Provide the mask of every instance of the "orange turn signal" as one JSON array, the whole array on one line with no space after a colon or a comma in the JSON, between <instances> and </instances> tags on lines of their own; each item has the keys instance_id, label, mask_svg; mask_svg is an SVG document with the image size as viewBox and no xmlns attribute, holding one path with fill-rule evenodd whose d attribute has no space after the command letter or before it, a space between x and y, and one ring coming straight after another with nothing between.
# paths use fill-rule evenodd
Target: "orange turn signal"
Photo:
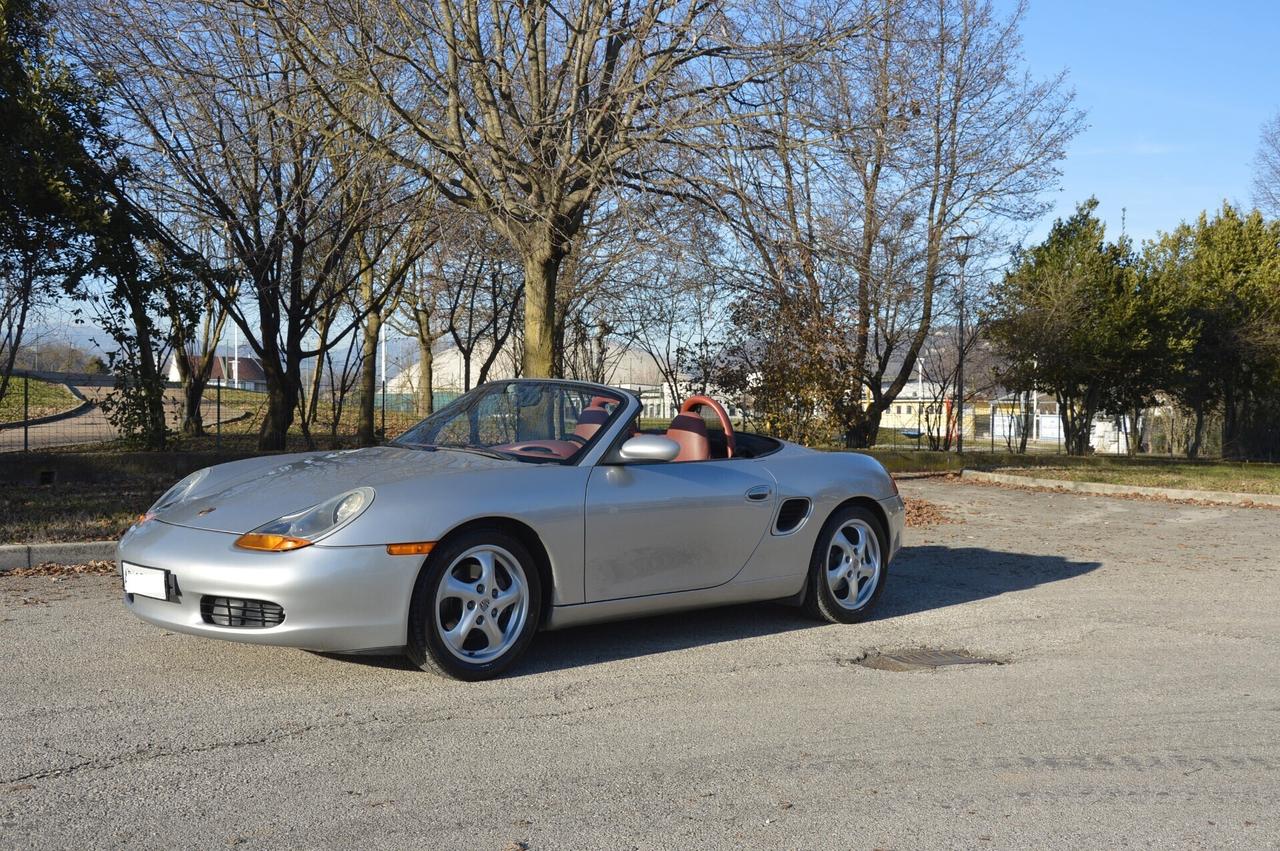
<instances>
[{"instance_id":1,"label":"orange turn signal","mask_svg":"<svg viewBox=\"0 0 1280 851\"><path fill-rule=\"evenodd\" d=\"M248 533L239 537L236 542L237 547L253 550L278 552L294 550L309 546L312 542L305 539L289 536L272 534Z\"/></svg>"},{"instance_id":2,"label":"orange turn signal","mask_svg":"<svg viewBox=\"0 0 1280 851\"><path fill-rule=\"evenodd\" d=\"M387 553L391 555L425 555L430 553L434 547L435 543L433 540L429 542L412 542L388 544L386 547Z\"/></svg>"}]
</instances>

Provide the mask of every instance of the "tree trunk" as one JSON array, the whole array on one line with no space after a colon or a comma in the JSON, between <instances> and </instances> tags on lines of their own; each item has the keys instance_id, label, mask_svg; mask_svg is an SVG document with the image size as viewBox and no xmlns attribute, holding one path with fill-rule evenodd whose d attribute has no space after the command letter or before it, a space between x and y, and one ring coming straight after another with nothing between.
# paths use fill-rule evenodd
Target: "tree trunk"
<instances>
[{"instance_id":1,"label":"tree trunk","mask_svg":"<svg viewBox=\"0 0 1280 851\"><path fill-rule=\"evenodd\" d=\"M434 356L430 340L424 341L420 338L419 343L420 352L419 365L419 415L428 416L434 413L433 390L433 360Z\"/></svg>"},{"instance_id":2,"label":"tree trunk","mask_svg":"<svg viewBox=\"0 0 1280 851\"><path fill-rule=\"evenodd\" d=\"M325 355L318 355L316 359L315 366L312 372L310 384L310 393L307 400L305 421L309 424L314 423L318 415L318 404L323 388L325 364Z\"/></svg>"},{"instance_id":3,"label":"tree trunk","mask_svg":"<svg viewBox=\"0 0 1280 851\"><path fill-rule=\"evenodd\" d=\"M1068 455L1081 455L1085 454L1080 447L1079 428L1080 413L1076 407L1076 401L1059 394L1058 399L1064 447Z\"/></svg>"},{"instance_id":4,"label":"tree trunk","mask_svg":"<svg viewBox=\"0 0 1280 851\"><path fill-rule=\"evenodd\" d=\"M1142 437L1142 427L1141 418L1142 406L1139 404L1135 404L1132 409L1131 424L1128 435L1127 450L1127 454L1131 457L1136 457L1141 449Z\"/></svg>"},{"instance_id":5,"label":"tree trunk","mask_svg":"<svg viewBox=\"0 0 1280 851\"><path fill-rule=\"evenodd\" d=\"M1203 407L1198 407L1195 411L1195 421L1193 435L1191 443L1187 446L1187 457L1190 459L1195 459L1199 457L1202 448L1206 413Z\"/></svg>"},{"instance_id":6,"label":"tree trunk","mask_svg":"<svg viewBox=\"0 0 1280 851\"><path fill-rule=\"evenodd\" d=\"M1241 423L1248 418L1247 413L1242 416L1242 409L1247 398L1247 394L1237 394L1232 384L1228 382L1224 390L1223 407L1222 443L1221 457L1225 459L1239 459L1247 457L1247 453L1242 451L1241 440Z\"/></svg>"},{"instance_id":7,"label":"tree trunk","mask_svg":"<svg viewBox=\"0 0 1280 851\"><path fill-rule=\"evenodd\" d=\"M363 332L362 353L360 380L360 404L357 440L359 446L373 446L377 441L375 426L375 397L377 393L377 365L378 343L382 321L377 310L369 313Z\"/></svg>"},{"instance_id":8,"label":"tree trunk","mask_svg":"<svg viewBox=\"0 0 1280 851\"><path fill-rule=\"evenodd\" d=\"M845 448L854 449L865 449L873 447L878 436L878 430L882 413L876 410L874 404L865 410L864 414L846 428L844 436Z\"/></svg>"},{"instance_id":9,"label":"tree trunk","mask_svg":"<svg viewBox=\"0 0 1280 851\"><path fill-rule=\"evenodd\" d=\"M281 371L277 364L268 367L265 358L263 365L268 380L267 403L266 414L260 427L258 449L266 451L281 451L287 448L287 435L292 424L298 396L298 385L286 371Z\"/></svg>"},{"instance_id":10,"label":"tree trunk","mask_svg":"<svg viewBox=\"0 0 1280 851\"><path fill-rule=\"evenodd\" d=\"M259 430L258 449L265 451L281 451L287 448L288 433L293 423L302 384L298 354L282 361L279 350L273 345L268 345L259 355L267 386L267 401L266 412ZM267 343L274 338L267 337Z\"/></svg>"},{"instance_id":11,"label":"tree trunk","mask_svg":"<svg viewBox=\"0 0 1280 851\"><path fill-rule=\"evenodd\" d=\"M193 369L191 364L192 356L187 354L185 336L180 334L173 355L183 392L183 416L181 427L182 433L194 436L200 436L204 434L201 406L203 392L207 382L207 377L200 377L198 369Z\"/></svg>"},{"instance_id":12,"label":"tree trunk","mask_svg":"<svg viewBox=\"0 0 1280 851\"><path fill-rule=\"evenodd\" d=\"M1018 446L1018 454L1025 454L1030 436L1035 427L1037 412L1033 409L1030 391L1024 391L1023 406Z\"/></svg>"},{"instance_id":13,"label":"tree trunk","mask_svg":"<svg viewBox=\"0 0 1280 851\"><path fill-rule=\"evenodd\" d=\"M152 337L152 322L147 312L145 302L134 289L125 283L125 298L131 312L138 358L137 366L142 387L146 417L144 440L146 448L158 450L165 447L167 436L167 422L164 409L164 383L156 363Z\"/></svg>"},{"instance_id":14,"label":"tree trunk","mask_svg":"<svg viewBox=\"0 0 1280 851\"><path fill-rule=\"evenodd\" d=\"M361 298L369 311L364 324L362 338L362 359L360 369L360 386L357 436L357 445L370 447L376 443L375 422L375 397L377 390L377 353L382 321L380 306L374 305L374 272L362 249L361 257L365 267L361 274Z\"/></svg>"},{"instance_id":15,"label":"tree trunk","mask_svg":"<svg viewBox=\"0 0 1280 851\"><path fill-rule=\"evenodd\" d=\"M418 374L418 402L417 407L419 416L428 416L434 413L433 392L434 377L433 372L433 338L430 327L431 312L415 306L413 313L416 325L419 350Z\"/></svg>"},{"instance_id":16,"label":"tree trunk","mask_svg":"<svg viewBox=\"0 0 1280 851\"><path fill-rule=\"evenodd\" d=\"M18 351L20 347L30 306L32 292L34 288L33 279L25 273L19 296L20 302L19 313L11 343L0 379L0 399L3 399L8 390L9 381L12 374Z\"/></svg>"},{"instance_id":17,"label":"tree trunk","mask_svg":"<svg viewBox=\"0 0 1280 851\"><path fill-rule=\"evenodd\" d=\"M559 268L564 255L547 250L526 254L523 264L525 288L524 347L522 374L524 378L543 378L556 377L556 287Z\"/></svg>"},{"instance_id":18,"label":"tree trunk","mask_svg":"<svg viewBox=\"0 0 1280 851\"><path fill-rule=\"evenodd\" d=\"M302 425L309 431L311 424L315 423L318 415L318 403L322 393L327 347L329 335L334 319L335 310L326 310L319 319L316 326L319 343L317 348L321 353L316 356L315 363L310 382L310 391L306 398L306 403L299 415Z\"/></svg>"},{"instance_id":19,"label":"tree trunk","mask_svg":"<svg viewBox=\"0 0 1280 851\"><path fill-rule=\"evenodd\" d=\"M184 414L181 428L184 433L193 436L200 436L205 434L201 407L206 381L196 373L192 372L187 377L183 388L184 400Z\"/></svg>"}]
</instances>

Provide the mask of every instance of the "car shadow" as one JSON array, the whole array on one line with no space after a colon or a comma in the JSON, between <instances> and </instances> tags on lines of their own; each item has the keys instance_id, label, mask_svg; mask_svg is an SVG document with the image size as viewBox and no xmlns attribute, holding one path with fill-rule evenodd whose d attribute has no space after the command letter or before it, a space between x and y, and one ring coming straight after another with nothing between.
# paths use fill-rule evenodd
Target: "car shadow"
<instances>
[{"instance_id":1,"label":"car shadow","mask_svg":"<svg viewBox=\"0 0 1280 851\"><path fill-rule=\"evenodd\" d=\"M535 638L527 654L506 676L518 677L723 643L820 627L825 624L807 618L799 608L768 601L571 628L541 634ZM1069 560L1060 556L997 551L975 547L919 546L905 549L893 560L889 581L871 619L878 621L964 604L1078 577L1101 567L1098 562ZM402 656L320 654L329 658L375 667L413 670L414 666Z\"/></svg>"},{"instance_id":2,"label":"car shadow","mask_svg":"<svg viewBox=\"0 0 1280 851\"><path fill-rule=\"evenodd\" d=\"M889 583L871 620L880 620L963 604L1060 581L1069 580L1093 571L1102 566L1099 562L1070 560L1057 555L1044 555L997 551L978 547L935 546L908 547L902 550L892 562Z\"/></svg>"},{"instance_id":3,"label":"car shadow","mask_svg":"<svg viewBox=\"0 0 1280 851\"><path fill-rule=\"evenodd\" d=\"M808 629L825 625L806 617L800 609L776 603L742 605L587 626L546 633L537 637L526 657L508 676L520 676L638 657L751 638ZM885 590L870 620L876 621L965 604L1050 583L1072 579L1101 567L1098 562L1071 561L1060 556L1004 552L972 547L921 546L905 549L895 558Z\"/></svg>"}]
</instances>

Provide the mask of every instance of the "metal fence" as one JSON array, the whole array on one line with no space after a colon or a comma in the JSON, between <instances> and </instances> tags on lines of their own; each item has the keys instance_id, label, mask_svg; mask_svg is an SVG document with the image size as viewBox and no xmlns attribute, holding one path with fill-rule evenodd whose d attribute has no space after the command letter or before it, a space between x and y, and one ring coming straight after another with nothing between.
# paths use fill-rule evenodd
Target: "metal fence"
<instances>
[{"instance_id":1,"label":"metal fence","mask_svg":"<svg viewBox=\"0 0 1280 851\"><path fill-rule=\"evenodd\" d=\"M115 441L122 436L104 413L101 402L114 389L115 379L112 375L15 370L4 398L0 398L0 452L33 452L80 446L87 448ZM255 432L266 405L267 393L259 386L243 382L238 386L213 380L204 389L200 412L210 448L218 449L235 438ZM419 418L420 402L415 394L379 392L374 398L375 426L381 435L394 436ZM166 384L165 407L169 426L176 431L182 426L185 403L181 385L175 381ZM354 439L354 393L346 399L339 440ZM447 389L434 392L433 401L436 410L454 400L462 391ZM320 440L327 438L327 422L312 424ZM332 402L322 397L325 406Z\"/></svg>"},{"instance_id":2,"label":"metal fence","mask_svg":"<svg viewBox=\"0 0 1280 851\"><path fill-rule=\"evenodd\" d=\"M90 446L117 440L121 435L104 413L101 403L114 387L114 376L106 374L66 373L37 371L14 371L7 392L0 400L0 452L40 451L75 446ZM209 387L202 402L201 412L207 428L215 432L220 425L243 418L245 414L243 406L221 406L218 388ZM183 401L180 384L169 384L165 396L166 417L175 429L182 425Z\"/></svg>"},{"instance_id":3,"label":"metal fence","mask_svg":"<svg viewBox=\"0 0 1280 851\"><path fill-rule=\"evenodd\" d=\"M113 375L15 370L4 398L0 398L0 452L38 451L108 443L122 437L104 414L101 403L114 387ZM223 448L223 437L246 436L255 431L266 403L266 393L259 389L232 388L213 381L205 389L201 412L211 448ZM966 453L1016 453L1019 449L1019 417L1004 414L995 404L985 411L975 406L964 419L963 447ZM957 450L956 433L944 438L925 427L906 425L912 418L897 417L897 421L882 424L875 448L890 450ZM416 394L383 391L375 395L375 425L382 436L393 437L419 418L420 405ZM1026 450L1028 454L1065 454L1058 414L1041 408L1033 419ZM1124 455L1127 449L1127 439L1118 423L1099 423L1090 442L1098 454ZM185 403L181 386L172 382L166 389L165 405L170 427L180 429ZM1183 454L1167 440L1147 439L1143 455L1168 457ZM344 412L339 440L349 440L354 433L353 423L345 421L354 415L355 405L351 399ZM432 395L436 411L461 394L457 389L442 389ZM1204 455L1211 457L1221 453L1221 437L1211 428ZM1147 438L1161 437L1162 428L1153 428ZM321 438L325 429L313 425Z\"/></svg>"}]
</instances>

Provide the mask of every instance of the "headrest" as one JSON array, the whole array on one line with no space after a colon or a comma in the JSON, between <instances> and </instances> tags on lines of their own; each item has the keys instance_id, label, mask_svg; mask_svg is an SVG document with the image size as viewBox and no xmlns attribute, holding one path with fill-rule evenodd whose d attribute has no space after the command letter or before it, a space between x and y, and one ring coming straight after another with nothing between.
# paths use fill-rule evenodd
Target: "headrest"
<instances>
[{"instance_id":1,"label":"headrest","mask_svg":"<svg viewBox=\"0 0 1280 851\"><path fill-rule=\"evenodd\" d=\"M685 431L704 436L708 435L708 430L705 422L701 416L685 413L681 413L674 417L667 431Z\"/></svg>"}]
</instances>

